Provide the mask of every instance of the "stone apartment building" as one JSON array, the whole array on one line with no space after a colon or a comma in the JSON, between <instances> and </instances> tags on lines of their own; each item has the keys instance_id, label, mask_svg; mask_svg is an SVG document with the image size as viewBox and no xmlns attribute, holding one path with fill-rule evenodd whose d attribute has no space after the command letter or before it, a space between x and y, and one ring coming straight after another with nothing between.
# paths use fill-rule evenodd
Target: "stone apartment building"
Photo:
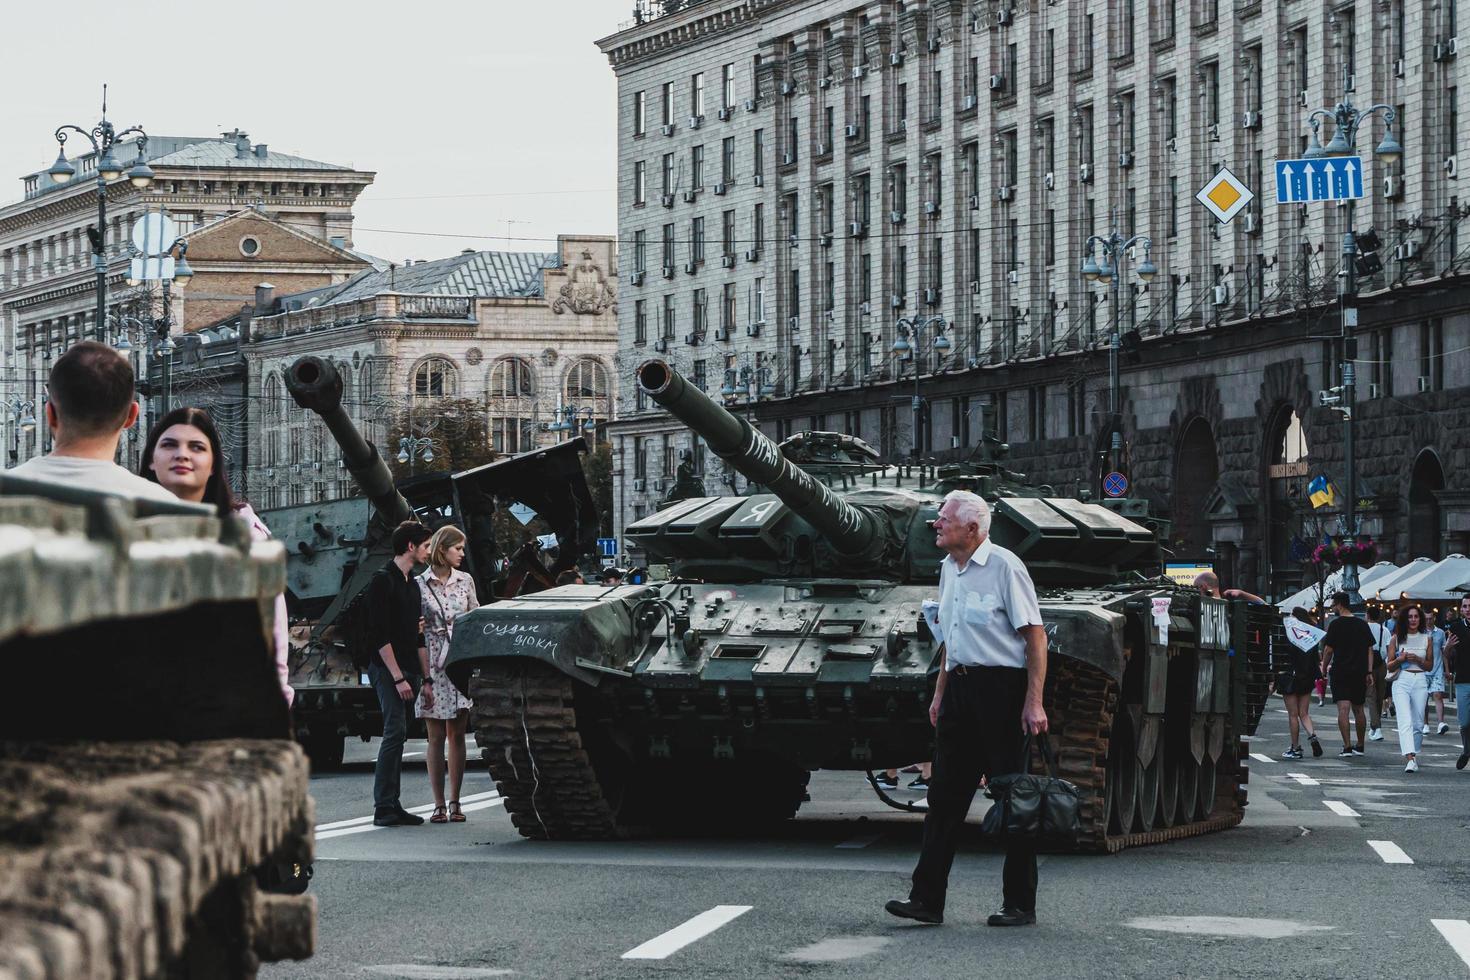
<instances>
[{"instance_id":1,"label":"stone apartment building","mask_svg":"<svg viewBox=\"0 0 1470 980\"><path fill-rule=\"evenodd\" d=\"M619 316L621 404L612 437L619 475L617 531L655 505L682 449L703 456L688 432L640 400L630 376L644 357L665 357L778 438L805 428L841 429L866 439L888 456L964 457L979 442L981 407L991 405L1017 466L1040 482L1098 491L1111 416L1108 356L1115 322L1120 340L1122 463L1137 494L1173 520L1176 556L1213 563L1231 583L1280 594L1301 578L1304 482L1319 472L1344 485L1341 419L1318 405L1318 391L1336 385L1343 350L1336 302L1344 232L1358 233L1357 462L1364 527L1395 558L1470 550L1470 495L1450 475L1469 466L1470 295L1455 286L1466 261L1459 179L1457 93L1470 65L1460 54L1453 3L1183 0L676 0L641 4L635 21L599 43L618 77L619 238L627 252ZM1385 131L1382 115L1364 122L1357 142L1368 194L1354 203L1277 206L1274 161L1301 157L1309 145L1308 112L1344 99L1395 107L1402 159L1386 164L1371 155ZM1118 290L1079 275L1089 235L1149 237L1153 281L1136 277L1144 249L1123 260ZM1254 191L1255 200L1224 226L1193 195L1225 166ZM731 473L708 472L709 493L741 485ZM908 405L915 390L923 397L917 432ZM891 351L898 336L915 341L913 356Z\"/></svg>"},{"instance_id":2,"label":"stone apartment building","mask_svg":"<svg viewBox=\"0 0 1470 980\"><path fill-rule=\"evenodd\" d=\"M237 129L217 137L149 137L145 157L156 176L148 188L135 188L125 175L107 186L108 313L149 319L163 314L161 289L128 285L128 229L144 211L161 210L171 216L192 247L187 257L196 275L186 288L172 290L171 316L176 331L197 329L252 301L255 283L273 280L294 291L330 285L369 267L369 260L352 252L352 205L375 174L273 150ZM57 185L43 169L23 177L23 199L0 207L0 333L3 337L3 383L0 394L8 460L21 460L48 448L44 425L29 433L20 431L10 407L16 399L33 404L36 418L41 418L42 387L51 360L77 339L116 340L116 326L95 324L95 277L87 231L97 220L94 153L70 159L78 174L71 181ZM114 154L129 166L138 154L135 139L118 145ZM245 212L252 216L228 229L234 236L223 243L221 223ZM37 157L48 156L49 134L37 134ZM140 373L148 370L142 354L138 353ZM200 233L219 230L207 243Z\"/></svg>"}]
</instances>

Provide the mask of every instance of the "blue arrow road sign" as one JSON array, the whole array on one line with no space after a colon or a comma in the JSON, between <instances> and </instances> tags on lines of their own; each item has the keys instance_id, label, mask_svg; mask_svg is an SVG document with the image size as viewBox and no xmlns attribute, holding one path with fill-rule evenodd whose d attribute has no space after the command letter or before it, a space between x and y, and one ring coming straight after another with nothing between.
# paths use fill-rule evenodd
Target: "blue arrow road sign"
<instances>
[{"instance_id":1,"label":"blue arrow road sign","mask_svg":"<svg viewBox=\"0 0 1470 980\"><path fill-rule=\"evenodd\" d=\"M1364 197L1362 159L1357 156L1346 156L1276 161L1277 204L1304 203L1318 201L1358 199Z\"/></svg>"},{"instance_id":2,"label":"blue arrow road sign","mask_svg":"<svg viewBox=\"0 0 1470 980\"><path fill-rule=\"evenodd\" d=\"M598 538L597 541L599 553L602 557L615 557L617 553L617 542L616 538Z\"/></svg>"}]
</instances>

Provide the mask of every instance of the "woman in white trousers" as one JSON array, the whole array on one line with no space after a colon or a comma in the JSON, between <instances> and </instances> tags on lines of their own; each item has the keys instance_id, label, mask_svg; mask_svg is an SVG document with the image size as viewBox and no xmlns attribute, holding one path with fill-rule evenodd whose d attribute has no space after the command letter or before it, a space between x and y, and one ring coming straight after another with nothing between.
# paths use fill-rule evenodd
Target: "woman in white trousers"
<instances>
[{"instance_id":1,"label":"woman in white trousers","mask_svg":"<svg viewBox=\"0 0 1470 980\"><path fill-rule=\"evenodd\" d=\"M1405 772L1418 771L1417 756L1422 749L1423 733L1420 722L1424 715L1428 694L1428 673L1434 669L1434 651L1423 612L1417 606L1409 606L1399 611L1387 656L1387 668L1390 673L1399 671L1393 686L1393 696L1398 722L1398 732L1401 750L1407 760Z\"/></svg>"}]
</instances>

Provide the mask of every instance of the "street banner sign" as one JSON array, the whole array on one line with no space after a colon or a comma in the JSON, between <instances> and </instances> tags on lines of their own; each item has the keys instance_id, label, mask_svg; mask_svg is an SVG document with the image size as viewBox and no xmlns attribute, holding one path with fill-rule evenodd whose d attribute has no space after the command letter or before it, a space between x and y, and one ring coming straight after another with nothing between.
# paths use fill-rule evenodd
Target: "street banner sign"
<instances>
[{"instance_id":1,"label":"street banner sign","mask_svg":"<svg viewBox=\"0 0 1470 980\"><path fill-rule=\"evenodd\" d=\"M1126 475L1114 470L1105 476L1103 482L1104 493L1111 498L1123 497L1127 494L1129 485Z\"/></svg>"},{"instance_id":2,"label":"street banner sign","mask_svg":"<svg viewBox=\"0 0 1470 980\"><path fill-rule=\"evenodd\" d=\"M1227 168L1222 168L1196 193L1196 199L1223 224L1227 224L1254 199L1255 195L1253 191Z\"/></svg>"},{"instance_id":3,"label":"street banner sign","mask_svg":"<svg viewBox=\"0 0 1470 980\"><path fill-rule=\"evenodd\" d=\"M1360 199L1364 197L1362 160L1357 155L1276 161L1277 204L1306 203L1320 201Z\"/></svg>"},{"instance_id":4,"label":"street banner sign","mask_svg":"<svg viewBox=\"0 0 1470 980\"><path fill-rule=\"evenodd\" d=\"M610 537L601 537L597 539L598 552L600 556L606 558L612 558L617 556L617 539Z\"/></svg>"},{"instance_id":5,"label":"street banner sign","mask_svg":"<svg viewBox=\"0 0 1470 980\"><path fill-rule=\"evenodd\" d=\"M1213 563L1205 562L1170 562L1165 565L1165 576L1180 586L1188 587L1192 586L1195 579L1202 573L1214 571Z\"/></svg>"}]
</instances>

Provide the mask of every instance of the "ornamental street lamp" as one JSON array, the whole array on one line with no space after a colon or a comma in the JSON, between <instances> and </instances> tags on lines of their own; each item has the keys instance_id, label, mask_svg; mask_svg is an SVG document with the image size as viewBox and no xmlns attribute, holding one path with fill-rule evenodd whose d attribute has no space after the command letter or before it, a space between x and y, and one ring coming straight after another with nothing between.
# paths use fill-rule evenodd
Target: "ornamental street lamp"
<instances>
[{"instance_id":1,"label":"ornamental street lamp","mask_svg":"<svg viewBox=\"0 0 1470 980\"><path fill-rule=\"evenodd\" d=\"M1354 430L1356 341L1353 334L1357 324L1356 265L1357 235L1350 227L1342 237L1342 267L1338 276L1342 345L1340 367L1340 386L1320 393L1319 400L1322 406L1340 413L1343 417L1346 495L1344 510L1343 532L1356 544L1361 531L1357 510L1356 468ZM1310 113L1307 121L1312 131L1305 158L1313 159L1354 154L1359 127L1380 112L1385 124L1385 134L1373 152L1379 159L1390 164L1400 159L1405 151L1391 130L1397 114L1390 105L1378 103L1360 111L1345 97L1333 109L1319 108ZM1350 561L1343 566L1342 585L1355 612L1364 608L1357 563ZM1332 119L1335 128L1331 139L1325 147L1319 141L1322 119Z\"/></svg>"},{"instance_id":2,"label":"ornamental street lamp","mask_svg":"<svg viewBox=\"0 0 1470 980\"><path fill-rule=\"evenodd\" d=\"M1126 238L1117 230L1115 212L1113 230L1106 235L1091 235L1087 241L1080 273L1088 281L1111 286L1112 312L1109 343L1109 462L1111 471L1121 471L1123 442L1122 435L1120 357L1120 295L1123 261L1135 246L1142 245L1145 257L1134 272L1145 285L1156 276L1158 271L1150 256L1152 245L1150 237L1139 235ZM1097 258L1096 252L1101 252L1101 261Z\"/></svg>"},{"instance_id":3,"label":"ornamental street lamp","mask_svg":"<svg viewBox=\"0 0 1470 980\"><path fill-rule=\"evenodd\" d=\"M901 318L896 325L896 339L890 350L899 356L900 361L907 360L914 362L914 389L910 400L912 419L912 440L911 455L916 462L919 458L924 441L921 436L921 428L923 412L923 400L920 394L920 364L917 356L926 348L937 353L942 357L953 346L944 332L947 324L942 316L934 315L923 319L911 318ZM924 344L923 333L933 327L933 338L928 344Z\"/></svg>"},{"instance_id":4,"label":"ornamental street lamp","mask_svg":"<svg viewBox=\"0 0 1470 980\"><path fill-rule=\"evenodd\" d=\"M31 433L35 430L37 423L35 416L35 401L13 397L8 405L9 413L12 421L13 447L11 453L12 464L19 459L19 444L21 432Z\"/></svg>"},{"instance_id":5,"label":"ornamental street lamp","mask_svg":"<svg viewBox=\"0 0 1470 980\"><path fill-rule=\"evenodd\" d=\"M106 116L106 86L104 86L102 119L89 130L72 124L59 126L54 135L58 145L58 158L46 172L56 184L64 184L76 175L76 168L67 160L65 146L69 131L79 134L90 142L96 161L97 227L88 231L96 277L96 301L95 324L100 333L105 325L106 287L107 184L126 174L132 185L138 189L146 188L153 181L154 173L146 162L147 135L141 127L133 126L118 132ZM131 167L125 170L114 154L114 149L123 138L134 134L138 135L136 159Z\"/></svg>"},{"instance_id":6,"label":"ornamental street lamp","mask_svg":"<svg viewBox=\"0 0 1470 980\"><path fill-rule=\"evenodd\" d=\"M428 437L419 437L406 435L400 438L399 447L399 452L396 457L399 464L409 464L411 477L416 471L416 461L421 460L427 464L432 463L435 458L433 450L433 440Z\"/></svg>"},{"instance_id":7,"label":"ornamental street lamp","mask_svg":"<svg viewBox=\"0 0 1470 980\"><path fill-rule=\"evenodd\" d=\"M581 430L590 434L596 431L595 410L592 406L580 407L573 405L564 405L558 411L559 419L545 425L545 431L552 432L575 432L579 427L577 423L578 416L585 416L585 420L580 425Z\"/></svg>"}]
</instances>

